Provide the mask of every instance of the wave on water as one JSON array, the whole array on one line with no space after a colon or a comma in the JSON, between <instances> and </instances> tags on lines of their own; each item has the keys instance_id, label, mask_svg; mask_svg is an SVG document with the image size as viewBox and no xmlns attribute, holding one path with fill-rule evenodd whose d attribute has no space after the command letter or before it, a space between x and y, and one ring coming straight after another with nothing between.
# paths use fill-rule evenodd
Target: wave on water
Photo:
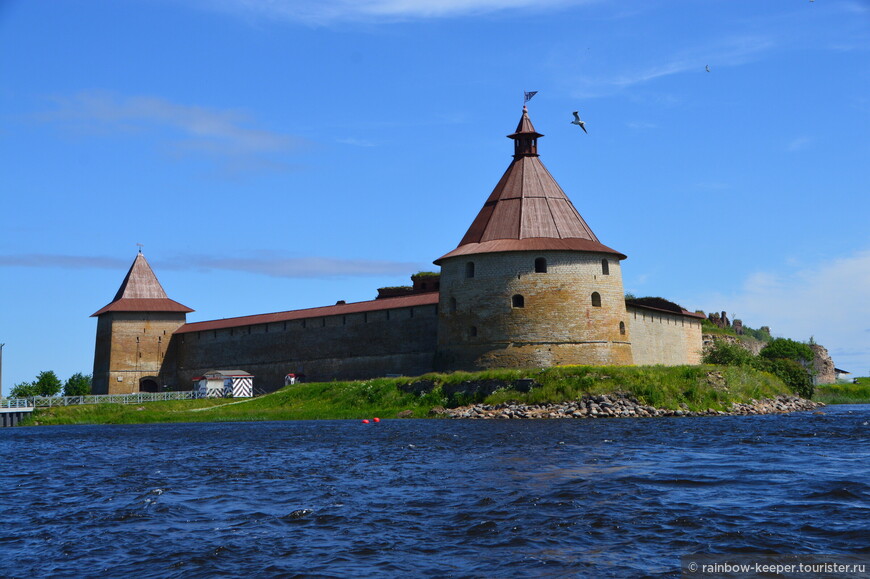
<instances>
[{"instance_id":1,"label":"wave on water","mask_svg":"<svg viewBox=\"0 0 870 579\"><path fill-rule=\"evenodd\" d=\"M478 421L384 420L374 426L345 421L20 428L0 431L1 455L34 457L0 471L0 518L20 523L0 526L0 569L14 577L212 577L216 576L291 577L403 576L450 577L678 576L681 555L700 553L867 553L870 516L869 407L828 407L826 415L595 420Z\"/></svg>"}]
</instances>

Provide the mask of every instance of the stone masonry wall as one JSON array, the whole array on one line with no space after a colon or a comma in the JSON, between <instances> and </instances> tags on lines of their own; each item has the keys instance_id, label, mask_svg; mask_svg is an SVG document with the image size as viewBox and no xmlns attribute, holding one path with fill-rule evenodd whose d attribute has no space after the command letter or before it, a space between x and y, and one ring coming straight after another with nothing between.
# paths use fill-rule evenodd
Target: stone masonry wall
<instances>
[{"instance_id":1,"label":"stone masonry wall","mask_svg":"<svg viewBox=\"0 0 870 579\"><path fill-rule=\"evenodd\" d=\"M169 348L170 340L173 334L185 321L185 313L157 312L144 313L132 312L109 312L99 316L96 337L92 393L97 394L122 394L139 392L140 379L148 377L157 377L160 372Z\"/></svg>"},{"instance_id":2,"label":"stone masonry wall","mask_svg":"<svg viewBox=\"0 0 870 579\"><path fill-rule=\"evenodd\" d=\"M629 330L619 263L612 255L563 251L483 253L452 258L442 263L438 344L436 370L469 370L497 367L538 367L568 364L632 364ZM535 273L535 261L539 257L547 260L547 273ZM474 277L466 277L467 262L474 262ZM601 306L592 306L592 292L599 293ZM513 304L513 296L522 296L522 308ZM607 259L609 272L603 273L601 259Z\"/></svg>"},{"instance_id":3,"label":"stone masonry wall","mask_svg":"<svg viewBox=\"0 0 870 579\"><path fill-rule=\"evenodd\" d=\"M818 344L811 344L810 347L814 354L813 367L815 384L831 384L836 382L836 372L833 361L826 348Z\"/></svg>"},{"instance_id":4,"label":"stone masonry wall","mask_svg":"<svg viewBox=\"0 0 870 579\"><path fill-rule=\"evenodd\" d=\"M307 381L320 381L370 378L389 374L418 375L431 371L436 344L437 306L431 305L400 308L364 313L329 316L207 331L178 334L172 340L177 356L174 375L166 379L179 389L190 389L193 378L213 369L241 369L254 375L254 386L256 390L273 391L283 386L284 375L291 372L305 374Z\"/></svg>"},{"instance_id":5,"label":"stone masonry wall","mask_svg":"<svg viewBox=\"0 0 870 579\"><path fill-rule=\"evenodd\" d=\"M657 364L668 365L701 364L702 343L701 320L675 314L654 311L628 306L628 315L630 322L634 363L638 365L653 365Z\"/></svg>"}]
</instances>

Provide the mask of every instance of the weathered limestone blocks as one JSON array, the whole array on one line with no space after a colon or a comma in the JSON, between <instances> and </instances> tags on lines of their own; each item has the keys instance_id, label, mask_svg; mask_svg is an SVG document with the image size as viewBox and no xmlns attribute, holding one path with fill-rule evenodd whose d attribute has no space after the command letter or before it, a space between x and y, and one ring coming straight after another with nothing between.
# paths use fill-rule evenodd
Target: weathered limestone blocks
<instances>
[{"instance_id":1,"label":"weathered limestone blocks","mask_svg":"<svg viewBox=\"0 0 870 579\"><path fill-rule=\"evenodd\" d=\"M545 367L570 364L625 365L633 363L630 335L619 262L613 255L593 252L543 250L488 253L451 258L442 262L436 370L443 371L512 367Z\"/></svg>"}]
</instances>

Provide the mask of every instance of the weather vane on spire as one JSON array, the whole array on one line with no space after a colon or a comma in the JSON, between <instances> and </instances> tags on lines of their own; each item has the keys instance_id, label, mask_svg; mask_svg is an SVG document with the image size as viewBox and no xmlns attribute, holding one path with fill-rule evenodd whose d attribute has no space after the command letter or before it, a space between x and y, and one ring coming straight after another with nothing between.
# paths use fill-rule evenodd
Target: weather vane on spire
<instances>
[{"instance_id":1,"label":"weather vane on spire","mask_svg":"<svg viewBox=\"0 0 870 579\"><path fill-rule=\"evenodd\" d=\"M144 247L145 246L141 243L138 243L137 241L136 245L137 245L139 249L138 251L141 255L142 251L142 247Z\"/></svg>"},{"instance_id":2,"label":"weather vane on spire","mask_svg":"<svg viewBox=\"0 0 870 579\"><path fill-rule=\"evenodd\" d=\"M524 91L524 106L536 95L538 91Z\"/></svg>"}]
</instances>

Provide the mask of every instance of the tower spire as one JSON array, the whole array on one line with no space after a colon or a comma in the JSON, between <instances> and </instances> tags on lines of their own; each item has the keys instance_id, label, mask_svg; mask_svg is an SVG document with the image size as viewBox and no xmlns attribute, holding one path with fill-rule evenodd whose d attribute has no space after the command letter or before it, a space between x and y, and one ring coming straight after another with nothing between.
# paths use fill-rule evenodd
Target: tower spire
<instances>
[{"instance_id":1,"label":"tower spire","mask_svg":"<svg viewBox=\"0 0 870 579\"><path fill-rule=\"evenodd\" d=\"M527 107L523 107L522 116L515 132L507 136L515 142L513 160L465 234L457 248L435 261L439 266L444 259L457 256L492 252L558 250L596 252L616 255L620 259L625 259L625 255L602 244L541 161L537 151L537 138L544 136L536 131L529 117Z\"/></svg>"},{"instance_id":2,"label":"tower spire","mask_svg":"<svg viewBox=\"0 0 870 579\"><path fill-rule=\"evenodd\" d=\"M538 157L537 148L537 139L545 135L536 132L528 115L528 109L524 104L522 116L515 132L507 137L514 140L514 158L534 156Z\"/></svg>"},{"instance_id":3,"label":"tower spire","mask_svg":"<svg viewBox=\"0 0 870 579\"><path fill-rule=\"evenodd\" d=\"M121 311L186 312L192 312L193 310L169 298L149 265L140 249L112 302L92 315L97 316L110 311Z\"/></svg>"}]
</instances>

